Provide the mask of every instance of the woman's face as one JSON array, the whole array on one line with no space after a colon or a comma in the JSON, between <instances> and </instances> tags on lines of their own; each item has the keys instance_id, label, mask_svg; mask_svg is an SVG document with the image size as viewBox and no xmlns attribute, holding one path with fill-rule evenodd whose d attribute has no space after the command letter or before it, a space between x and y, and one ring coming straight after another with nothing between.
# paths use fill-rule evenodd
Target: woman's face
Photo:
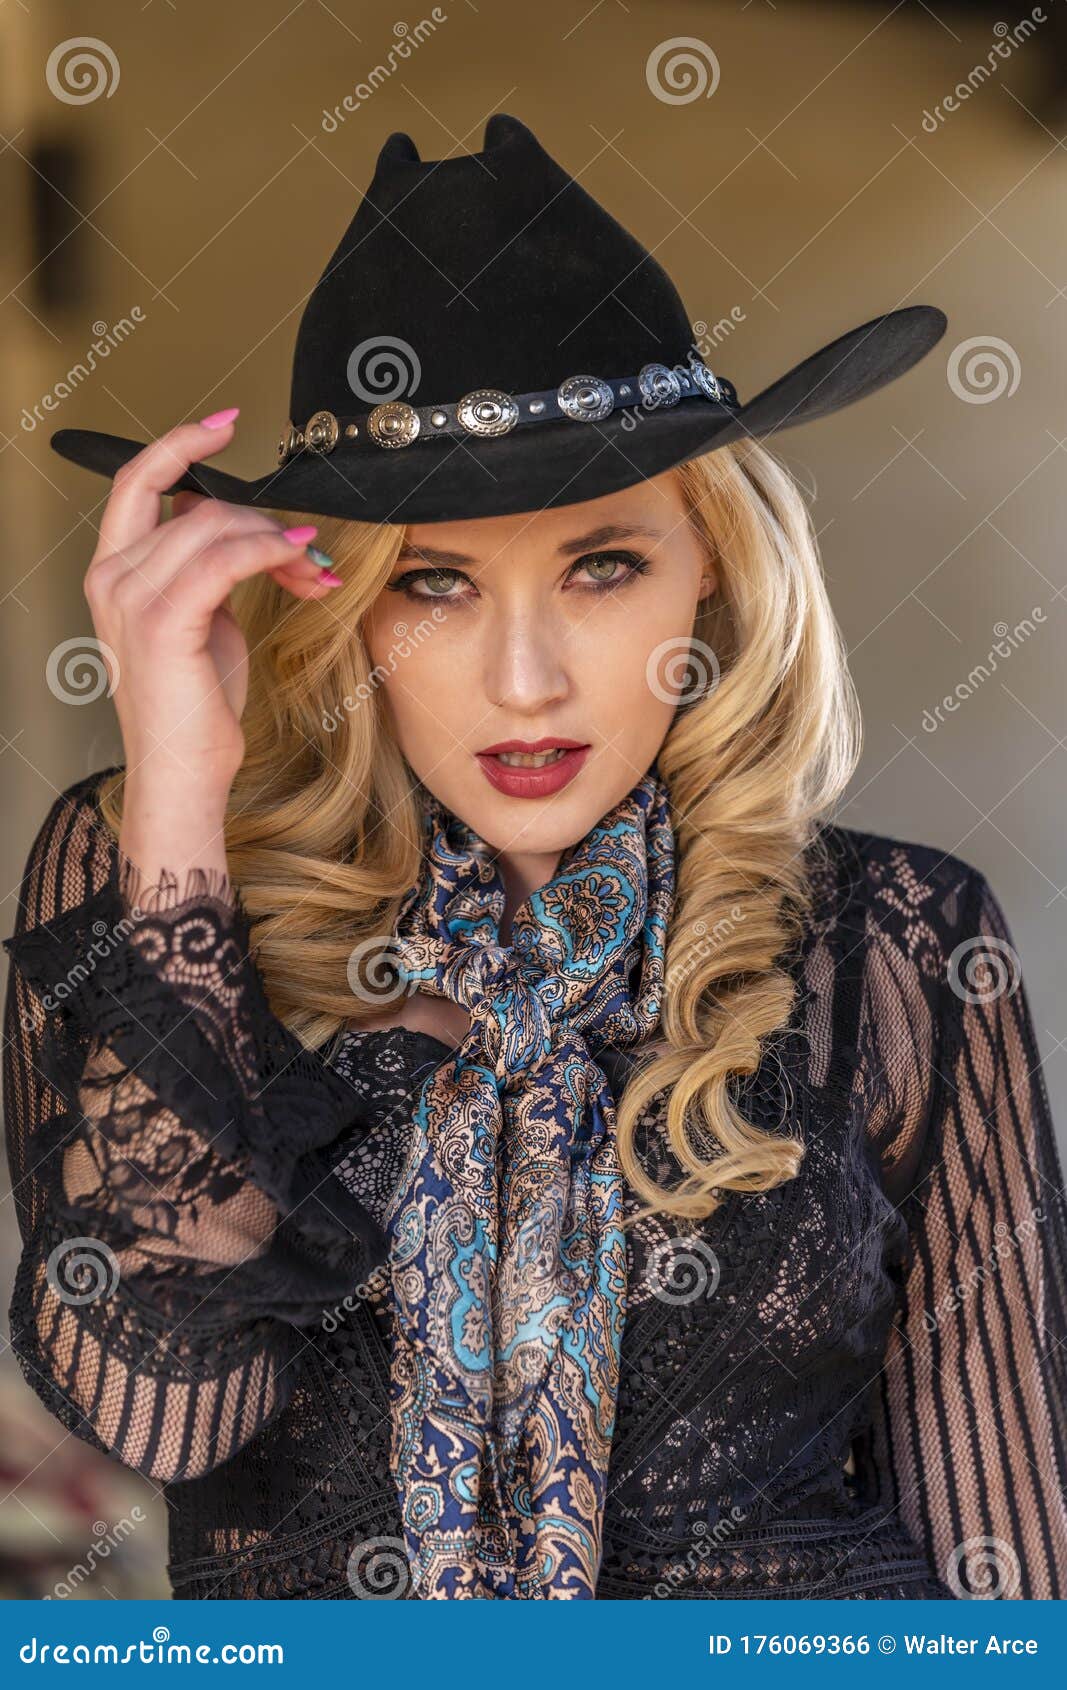
<instances>
[{"instance_id":1,"label":"woman's face","mask_svg":"<svg viewBox=\"0 0 1067 1690\"><path fill-rule=\"evenodd\" d=\"M552 511L413 525L388 582L369 611L363 629L400 748L421 783L495 849L510 853L554 854L577 841L648 772L671 723L679 690L666 680L692 630L700 599L716 586L710 563L688 521L676 476L670 471L615 494ZM554 768L512 767L492 749L510 741L578 747Z\"/></svg>"}]
</instances>

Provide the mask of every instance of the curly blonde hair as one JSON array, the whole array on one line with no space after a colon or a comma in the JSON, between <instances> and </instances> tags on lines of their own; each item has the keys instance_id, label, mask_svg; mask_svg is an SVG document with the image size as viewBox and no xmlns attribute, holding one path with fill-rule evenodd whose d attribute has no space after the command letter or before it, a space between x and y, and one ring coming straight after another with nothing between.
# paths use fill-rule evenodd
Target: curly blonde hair
<instances>
[{"instance_id":1,"label":"curly blonde hair","mask_svg":"<svg viewBox=\"0 0 1067 1690\"><path fill-rule=\"evenodd\" d=\"M808 508L792 476L764 446L743 441L690 460L675 468L687 514L718 575L717 591L702 602L692 633L692 663L715 668L716 682L676 712L656 760L669 792L677 847L677 896L667 938L660 1032L667 1049L643 1057L618 1102L617 1139L623 1171L647 1212L702 1219L731 1191L764 1191L795 1177L805 1148L796 1136L763 1130L744 1119L729 1091L730 1078L755 1072L766 1042L790 1019L797 987L780 960L799 935L811 900L806 853L820 821L848 784L860 750L859 714L839 632L828 603ZM413 776L387 723L381 681L433 625L432 615L401 629L387 663L373 669L358 630L391 573L406 528L320 517L318 539L346 583L326 600L295 601L266 574L251 579L233 596L250 652L244 759L231 791L225 833L228 867L253 923L252 937L273 1010L305 1045L319 1047L344 1027L382 1019L372 1003L355 1014L349 960L383 944L421 862L420 815ZM667 1090L666 1135L685 1177L670 1189L649 1178L635 1150L635 1128L650 1099ZM122 772L100 796L103 815L119 832ZM305 521L304 513L277 510L283 525Z\"/></svg>"}]
</instances>

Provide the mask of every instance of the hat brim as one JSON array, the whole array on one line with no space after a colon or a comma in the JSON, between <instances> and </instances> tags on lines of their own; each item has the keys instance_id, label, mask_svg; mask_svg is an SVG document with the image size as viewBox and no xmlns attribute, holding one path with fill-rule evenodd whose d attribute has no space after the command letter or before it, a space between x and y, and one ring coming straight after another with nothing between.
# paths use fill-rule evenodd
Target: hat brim
<instances>
[{"instance_id":1,"label":"hat brim","mask_svg":"<svg viewBox=\"0 0 1067 1690\"><path fill-rule=\"evenodd\" d=\"M189 490L233 503L374 522L434 522L527 512L587 501L634 484L712 449L745 438L756 439L840 411L905 373L939 342L948 323L944 313L934 306L911 306L885 313L826 344L738 409L717 406L702 398L683 399L671 407L618 409L601 422L552 421L519 428L501 437L427 440L409 450L302 452L264 476L246 480L206 463L194 464L165 491ZM60 429L49 440L56 453L96 473L111 476L149 443L91 430Z\"/></svg>"}]
</instances>

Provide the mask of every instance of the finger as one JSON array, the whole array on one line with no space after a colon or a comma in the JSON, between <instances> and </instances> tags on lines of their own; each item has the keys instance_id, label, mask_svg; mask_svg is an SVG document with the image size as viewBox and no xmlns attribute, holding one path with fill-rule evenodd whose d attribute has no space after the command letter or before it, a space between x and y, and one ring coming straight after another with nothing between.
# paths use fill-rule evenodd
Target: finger
<instances>
[{"instance_id":1,"label":"finger","mask_svg":"<svg viewBox=\"0 0 1067 1690\"><path fill-rule=\"evenodd\" d=\"M135 574L146 592L165 592L172 581L199 555L219 543L245 535L280 536L283 531L275 519L255 508L206 497L194 501L193 506L167 522L147 541L140 542L127 552L113 581L119 582L126 573ZM302 549L287 541L294 556L302 554ZM116 561L112 558L105 561L104 567L110 571ZM135 585L131 583L129 590L135 599L139 596Z\"/></svg>"},{"instance_id":2,"label":"finger","mask_svg":"<svg viewBox=\"0 0 1067 1690\"><path fill-rule=\"evenodd\" d=\"M185 489L171 495L171 518L185 514L205 501L210 496L205 494Z\"/></svg>"},{"instance_id":3,"label":"finger","mask_svg":"<svg viewBox=\"0 0 1067 1690\"><path fill-rule=\"evenodd\" d=\"M167 601L195 627L206 626L217 609L240 582L257 574L288 570L294 562L292 545L276 530L275 535L251 534L220 541L194 558L167 584ZM322 591L336 590L323 581L321 571L318 582L294 579L288 589L299 596L322 595Z\"/></svg>"},{"instance_id":4,"label":"finger","mask_svg":"<svg viewBox=\"0 0 1067 1690\"><path fill-rule=\"evenodd\" d=\"M325 567L316 563L307 554L307 548L293 545L292 549L292 563L283 567L297 579L317 580L322 577Z\"/></svg>"},{"instance_id":5,"label":"finger","mask_svg":"<svg viewBox=\"0 0 1067 1690\"><path fill-rule=\"evenodd\" d=\"M116 473L100 526L99 555L123 550L151 533L160 524L162 495L181 477L192 463L203 461L227 446L233 440L234 424L233 419L219 427L209 428L198 422L177 425L142 449Z\"/></svg>"},{"instance_id":6,"label":"finger","mask_svg":"<svg viewBox=\"0 0 1067 1690\"><path fill-rule=\"evenodd\" d=\"M321 570L314 568L315 579L298 576L287 570L273 570L268 572L280 587L294 596L300 598L321 598L337 590L336 584L323 579Z\"/></svg>"}]
</instances>

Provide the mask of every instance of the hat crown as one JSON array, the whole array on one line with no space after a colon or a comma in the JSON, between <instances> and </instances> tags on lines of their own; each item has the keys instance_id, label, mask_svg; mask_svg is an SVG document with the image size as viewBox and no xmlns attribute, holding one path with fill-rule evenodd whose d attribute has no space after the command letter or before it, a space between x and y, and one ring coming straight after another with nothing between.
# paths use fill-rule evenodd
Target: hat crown
<instances>
[{"instance_id":1,"label":"hat crown","mask_svg":"<svg viewBox=\"0 0 1067 1690\"><path fill-rule=\"evenodd\" d=\"M550 156L525 124L505 112L488 118L482 151L439 160L422 160L409 134L394 131L380 149L372 182L304 307L294 351L290 417L300 427L317 409L358 416L386 400L447 404L480 387L516 394L553 388L570 375L590 374L607 378L637 373L648 362L677 363L693 342L689 320L674 284L645 248Z\"/></svg>"}]
</instances>

